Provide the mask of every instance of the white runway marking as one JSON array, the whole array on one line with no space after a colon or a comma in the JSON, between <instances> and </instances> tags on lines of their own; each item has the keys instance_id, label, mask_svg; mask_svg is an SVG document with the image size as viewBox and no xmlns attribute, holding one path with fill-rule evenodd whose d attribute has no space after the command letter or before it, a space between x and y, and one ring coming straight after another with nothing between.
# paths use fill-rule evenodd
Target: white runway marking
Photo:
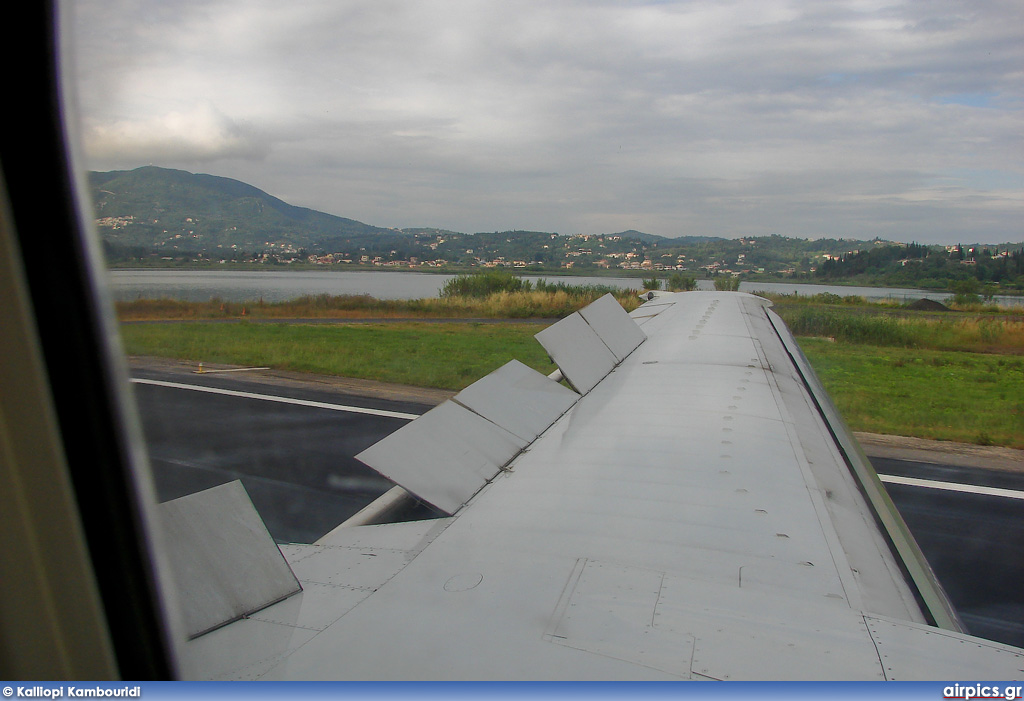
<instances>
[{"instance_id":1,"label":"white runway marking","mask_svg":"<svg viewBox=\"0 0 1024 701\"><path fill-rule=\"evenodd\" d=\"M879 475L881 482L928 488L1009 498L1024 500L1024 492L1007 489L983 486L956 483L890 475Z\"/></svg>"},{"instance_id":2,"label":"white runway marking","mask_svg":"<svg viewBox=\"0 0 1024 701\"><path fill-rule=\"evenodd\" d=\"M269 395L172 382L136 378L132 378L131 382L141 384L203 392L241 398L261 400L294 405L378 416L392 418L411 420L418 418L417 414L398 412L354 406L334 404Z\"/></svg>"},{"instance_id":3,"label":"white runway marking","mask_svg":"<svg viewBox=\"0 0 1024 701\"><path fill-rule=\"evenodd\" d=\"M192 372L195 374L213 374L228 373L243 372L265 370L269 370L269 367L250 367L221 369L205 369L201 362L198 369Z\"/></svg>"}]
</instances>

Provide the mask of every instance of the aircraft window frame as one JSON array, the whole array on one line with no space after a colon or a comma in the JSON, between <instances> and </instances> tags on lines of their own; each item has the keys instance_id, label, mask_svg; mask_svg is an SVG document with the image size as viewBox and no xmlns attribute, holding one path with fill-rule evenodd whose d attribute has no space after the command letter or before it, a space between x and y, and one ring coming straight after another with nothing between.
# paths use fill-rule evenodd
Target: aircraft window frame
<instances>
[{"instance_id":1,"label":"aircraft window frame","mask_svg":"<svg viewBox=\"0 0 1024 701\"><path fill-rule=\"evenodd\" d=\"M31 3L18 20L19 43L5 42L9 56L11 95L18 95L17 104L6 112L0 154L14 244L20 251L19 265L38 341L54 413L80 522L120 677L140 680L174 678L176 670L173 650L176 625L168 613L166 569L154 544L153 492L147 470L140 468L145 459L140 430L128 390L127 377L103 278L106 270L83 196L81 161L75 153L73 89L70 84L68 36L59 29L67 21L71 3ZM103 678L110 670L98 669L82 677ZM49 563L51 572L59 573L59 562ZM43 557L60 557L57 553L43 553Z\"/></svg>"}]
</instances>

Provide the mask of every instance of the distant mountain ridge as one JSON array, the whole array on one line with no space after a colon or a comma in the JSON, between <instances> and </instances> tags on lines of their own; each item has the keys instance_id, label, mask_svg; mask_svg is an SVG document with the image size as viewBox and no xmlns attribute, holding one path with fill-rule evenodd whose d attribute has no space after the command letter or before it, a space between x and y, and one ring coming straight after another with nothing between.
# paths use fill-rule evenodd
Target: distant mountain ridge
<instances>
[{"instance_id":1,"label":"distant mountain ridge","mask_svg":"<svg viewBox=\"0 0 1024 701\"><path fill-rule=\"evenodd\" d=\"M965 277L993 280L1022 273L1017 247L969 248L954 260L947 247L839 238L796 239L778 234L730 239L716 236L661 237L632 229L615 233L556 234L548 232L515 230L463 233L428 226L404 229L384 228L290 204L240 180L152 166L132 170L90 173L91 195L108 262L113 265L171 266L215 263L289 265L392 267L414 270L506 268L542 272L680 272L691 275L770 276L805 279L828 277L879 280L886 284L916 282L939 287Z\"/></svg>"},{"instance_id":2,"label":"distant mountain ridge","mask_svg":"<svg viewBox=\"0 0 1024 701\"><path fill-rule=\"evenodd\" d=\"M380 227L290 204L251 185L234 179L154 166L144 166L133 170L90 172L89 178L95 213L107 244L124 248L178 251L240 250L255 251L269 247L288 250L324 251L407 246L409 238L419 235L466 235L457 232L427 227L400 230ZM665 237L631 230L614 235L646 242L669 242ZM514 236L539 232L509 232ZM691 237L695 240L712 240L707 237Z\"/></svg>"}]
</instances>

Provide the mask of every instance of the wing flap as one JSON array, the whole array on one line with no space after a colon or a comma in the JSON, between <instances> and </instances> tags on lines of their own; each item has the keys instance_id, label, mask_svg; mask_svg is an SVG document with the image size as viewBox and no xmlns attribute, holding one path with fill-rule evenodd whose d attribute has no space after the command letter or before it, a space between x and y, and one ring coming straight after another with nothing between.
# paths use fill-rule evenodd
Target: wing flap
<instances>
[{"instance_id":1,"label":"wing flap","mask_svg":"<svg viewBox=\"0 0 1024 701\"><path fill-rule=\"evenodd\" d=\"M581 394L585 394L591 390L647 338L635 320L625 312L612 295L607 294L579 311L546 328L535 336L572 386Z\"/></svg>"},{"instance_id":2,"label":"wing flap","mask_svg":"<svg viewBox=\"0 0 1024 701\"><path fill-rule=\"evenodd\" d=\"M161 504L160 512L167 537L166 548L173 570L189 636L195 637L254 612L301 591L300 585L252 504L241 482L237 480Z\"/></svg>"},{"instance_id":3,"label":"wing flap","mask_svg":"<svg viewBox=\"0 0 1024 701\"><path fill-rule=\"evenodd\" d=\"M184 650L182 662L188 677L196 679L256 679L344 616L382 587L408 564L448 526L450 519L433 520L338 529L318 545L286 544L279 547L302 586L301 592L190 641Z\"/></svg>"},{"instance_id":4,"label":"wing flap","mask_svg":"<svg viewBox=\"0 0 1024 701\"><path fill-rule=\"evenodd\" d=\"M359 454L356 458L418 497L448 514L453 514L491 479L525 446L527 442L457 403L449 400L431 410Z\"/></svg>"},{"instance_id":5,"label":"wing flap","mask_svg":"<svg viewBox=\"0 0 1024 701\"><path fill-rule=\"evenodd\" d=\"M579 395L517 361L513 360L460 392L452 400L509 431L528 443L533 441L579 399Z\"/></svg>"},{"instance_id":6,"label":"wing flap","mask_svg":"<svg viewBox=\"0 0 1024 701\"><path fill-rule=\"evenodd\" d=\"M575 390L581 394L586 394L604 378L616 365L616 358L594 330L577 311L542 331L535 336Z\"/></svg>"},{"instance_id":7,"label":"wing flap","mask_svg":"<svg viewBox=\"0 0 1024 701\"><path fill-rule=\"evenodd\" d=\"M626 312L611 294L606 294L578 312L612 353L618 363L622 361L646 339L646 335Z\"/></svg>"}]
</instances>

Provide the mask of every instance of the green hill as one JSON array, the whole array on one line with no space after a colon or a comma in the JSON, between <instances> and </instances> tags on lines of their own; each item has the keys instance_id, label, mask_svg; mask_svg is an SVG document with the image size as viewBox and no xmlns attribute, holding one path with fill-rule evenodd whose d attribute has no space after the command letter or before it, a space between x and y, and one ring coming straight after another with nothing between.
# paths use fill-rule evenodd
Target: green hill
<instances>
[{"instance_id":1,"label":"green hill","mask_svg":"<svg viewBox=\"0 0 1024 701\"><path fill-rule=\"evenodd\" d=\"M89 173L95 211L105 242L117 246L173 251L214 251L282 249L286 250L347 248L371 242L376 246L392 240L396 243L408 240L408 236L396 231L368 225L357 221L291 205L252 186L233 179L150 166L133 170Z\"/></svg>"},{"instance_id":2,"label":"green hill","mask_svg":"<svg viewBox=\"0 0 1024 701\"><path fill-rule=\"evenodd\" d=\"M618 236L624 239L632 239L641 241L647 244L657 244L662 246L673 245L693 245L702 243L719 242L728 241L724 238L715 236L692 236L688 235L675 238L671 238L630 229L626 231L610 234L610 236Z\"/></svg>"}]
</instances>

